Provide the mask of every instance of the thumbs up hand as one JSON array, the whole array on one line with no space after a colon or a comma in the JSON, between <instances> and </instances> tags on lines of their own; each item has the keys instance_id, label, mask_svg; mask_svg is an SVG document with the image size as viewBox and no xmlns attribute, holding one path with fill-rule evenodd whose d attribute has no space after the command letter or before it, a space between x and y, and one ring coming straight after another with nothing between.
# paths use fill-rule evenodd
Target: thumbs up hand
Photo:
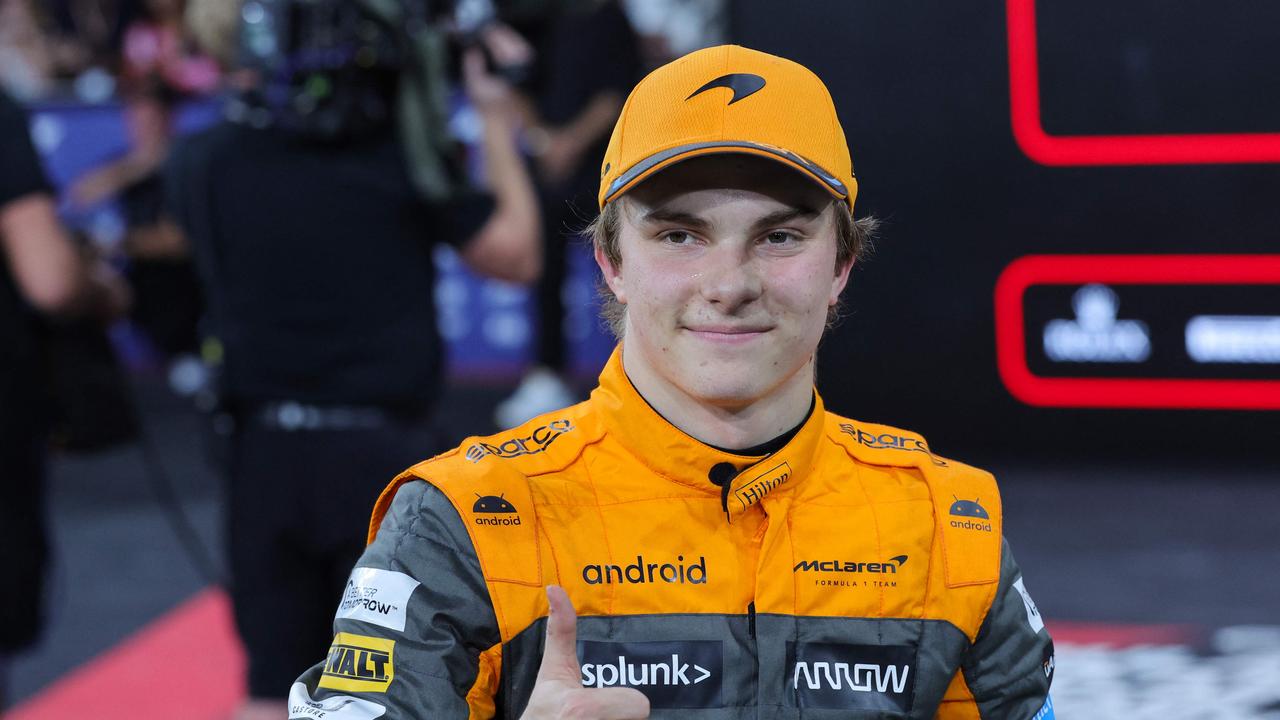
<instances>
[{"instance_id":1,"label":"thumbs up hand","mask_svg":"<svg viewBox=\"0 0 1280 720\"><path fill-rule=\"evenodd\" d=\"M562 587L552 585L546 588L549 606L545 647L542 661L529 703L521 720L642 720L649 717L649 700L634 688L583 688L581 681L581 670L576 649L576 611Z\"/></svg>"}]
</instances>

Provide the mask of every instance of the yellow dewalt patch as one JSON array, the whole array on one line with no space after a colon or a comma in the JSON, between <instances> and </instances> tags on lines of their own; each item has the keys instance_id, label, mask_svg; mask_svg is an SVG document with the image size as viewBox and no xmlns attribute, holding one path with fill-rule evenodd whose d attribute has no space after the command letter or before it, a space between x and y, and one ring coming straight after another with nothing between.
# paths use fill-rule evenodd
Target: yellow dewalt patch
<instances>
[{"instance_id":1,"label":"yellow dewalt patch","mask_svg":"<svg viewBox=\"0 0 1280 720\"><path fill-rule=\"evenodd\" d=\"M333 640L318 687L344 691L386 692L394 677L393 655L395 640L344 633L338 633Z\"/></svg>"}]
</instances>

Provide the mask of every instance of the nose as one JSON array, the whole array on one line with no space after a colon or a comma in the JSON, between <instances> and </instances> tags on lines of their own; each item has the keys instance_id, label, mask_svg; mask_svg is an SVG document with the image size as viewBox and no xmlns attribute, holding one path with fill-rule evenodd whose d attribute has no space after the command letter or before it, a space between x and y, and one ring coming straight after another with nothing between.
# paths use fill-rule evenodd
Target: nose
<instances>
[{"instance_id":1,"label":"nose","mask_svg":"<svg viewBox=\"0 0 1280 720\"><path fill-rule=\"evenodd\" d=\"M723 243L715 247L708 255L702 268L701 293L704 299L727 314L759 298L763 291L763 280L757 263L752 254L731 243Z\"/></svg>"}]
</instances>

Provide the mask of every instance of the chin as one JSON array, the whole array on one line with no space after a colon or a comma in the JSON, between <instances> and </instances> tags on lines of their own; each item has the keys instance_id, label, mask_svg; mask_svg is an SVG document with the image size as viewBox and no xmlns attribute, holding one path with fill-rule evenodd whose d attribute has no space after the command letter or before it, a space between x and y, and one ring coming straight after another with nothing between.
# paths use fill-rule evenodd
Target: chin
<instances>
[{"instance_id":1,"label":"chin","mask_svg":"<svg viewBox=\"0 0 1280 720\"><path fill-rule=\"evenodd\" d=\"M704 403L716 406L745 406L759 399L766 393L757 379L737 378L720 374L713 378L700 378L693 383L691 395L697 398Z\"/></svg>"}]
</instances>

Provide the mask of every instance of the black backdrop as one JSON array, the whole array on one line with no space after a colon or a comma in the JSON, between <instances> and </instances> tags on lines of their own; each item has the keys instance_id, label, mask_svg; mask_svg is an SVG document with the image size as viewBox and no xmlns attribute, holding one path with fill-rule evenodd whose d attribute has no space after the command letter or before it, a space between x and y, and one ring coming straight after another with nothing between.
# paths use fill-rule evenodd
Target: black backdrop
<instances>
[{"instance_id":1,"label":"black backdrop","mask_svg":"<svg viewBox=\"0 0 1280 720\"><path fill-rule=\"evenodd\" d=\"M1015 399L1000 380L995 361L994 286L1002 270L1016 258L1031 254L1280 253L1280 165L1267 163L1049 167L1035 162L1016 143L1011 128L1006 3L736 0L731 11L732 41L798 60L825 78L841 114L860 184L857 215L874 214L886 221L875 255L854 272L846 300L851 312L821 348L819 384L830 407L845 415L920 430L942 454L1017 452L1082 456L1119 453L1137 458L1165 455L1280 457L1280 411L1033 408ZM1259 1L1045 0L1036 3L1042 126L1051 135L1280 132L1280 4ZM1280 291L1258 287L1236 312L1280 316ZM1280 365L1249 366L1250 378L1280 379Z\"/></svg>"}]
</instances>

